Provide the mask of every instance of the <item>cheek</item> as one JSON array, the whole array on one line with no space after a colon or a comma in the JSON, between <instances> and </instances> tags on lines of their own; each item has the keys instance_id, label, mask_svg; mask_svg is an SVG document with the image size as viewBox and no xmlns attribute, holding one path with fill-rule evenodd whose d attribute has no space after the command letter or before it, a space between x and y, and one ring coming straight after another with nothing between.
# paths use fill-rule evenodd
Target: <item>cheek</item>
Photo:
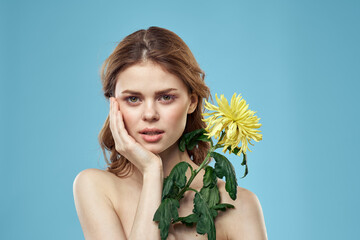
<instances>
[{"instance_id":1,"label":"cheek","mask_svg":"<svg viewBox=\"0 0 360 240\"><path fill-rule=\"evenodd\" d=\"M178 108L167 111L166 118L169 123L171 123L171 125L175 125L172 127L179 127L184 128L186 123L187 111L186 113L187 108L185 107L179 108L178 106Z\"/></svg>"},{"instance_id":2,"label":"cheek","mask_svg":"<svg viewBox=\"0 0 360 240\"><path fill-rule=\"evenodd\" d=\"M132 131L135 131L134 126L136 126L136 122L139 118L138 113L135 112L125 108L121 108L121 111L124 124L126 129L131 136Z\"/></svg>"}]
</instances>

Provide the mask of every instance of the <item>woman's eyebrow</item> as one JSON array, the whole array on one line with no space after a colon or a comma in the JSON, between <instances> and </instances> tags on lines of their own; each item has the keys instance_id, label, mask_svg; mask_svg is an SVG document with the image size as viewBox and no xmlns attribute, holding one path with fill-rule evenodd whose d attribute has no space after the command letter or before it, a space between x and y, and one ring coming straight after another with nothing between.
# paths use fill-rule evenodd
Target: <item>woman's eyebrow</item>
<instances>
[{"instance_id":1,"label":"woman's eyebrow","mask_svg":"<svg viewBox=\"0 0 360 240\"><path fill-rule=\"evenodd\" d=\"M169 88L167 89L166 89L158 91L155 92L156 95L164 94L178 89L174 88ZM138 95L142 95L141 92L139 92L131 90L126 90L122 91L122 94L128 93L129 94Z\"/></svg>"}]
</instances>

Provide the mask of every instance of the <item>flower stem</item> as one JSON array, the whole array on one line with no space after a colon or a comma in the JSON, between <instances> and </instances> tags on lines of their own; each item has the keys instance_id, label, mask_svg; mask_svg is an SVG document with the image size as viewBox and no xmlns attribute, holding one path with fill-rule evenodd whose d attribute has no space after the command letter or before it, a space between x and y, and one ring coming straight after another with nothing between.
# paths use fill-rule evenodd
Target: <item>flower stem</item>
<instances>
[{"instance_id":1,"label":"flower stem","mask_svg":"<svg viewBox=\"0 0 360 240\"><path fill-rule=\"evenodd\" d=\"M193 190L193 189L189 187L192 182L196 176L200 171L202 169L209 164L210 161L208 161L210 157L210 154L218 147L216 146L212 146L208 152L204 160L201 164L198 169L195 169L195 170L191 172L191 176L185 187L177 194L176 199L179 201L187 190Z\"/></svg>"}]
</instances>

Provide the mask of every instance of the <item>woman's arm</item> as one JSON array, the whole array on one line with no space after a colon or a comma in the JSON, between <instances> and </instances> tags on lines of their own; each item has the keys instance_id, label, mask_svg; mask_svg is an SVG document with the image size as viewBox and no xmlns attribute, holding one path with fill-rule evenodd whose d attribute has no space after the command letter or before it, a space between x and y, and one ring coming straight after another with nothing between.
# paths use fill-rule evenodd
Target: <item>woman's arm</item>
<instances>
[{"instance_id":1,"label":"woman's arm","mask_svg":"<svg viewBox=\"0 0 360 240\"><path fill-rule=\"evenodd\" d=\"M162 174L163 170L161 165L161 169L149 169L149 171L145 172L143 176L143 185L138 205L136 212L135 218L130 234L129 239L160 239L160 231L157 223L153 221L154 215L161 202L161 197L163 182L163 176Z\"/></svg>"},{"instance_id":2,"label":"woman's arm","mask_svg":"<svg viewBox=\"0 0 360 240\"><path fill-rule=\"evenodd\" d=\"M110 100L110 127L115 143L115 147L118 152L129 160L143 175L143 185L134 221L130 234L129 239L133 240L138 239L160 239L160 232L157 225L153 220L153 217L157 209L161 202L162 189L163 183L163 169L161 157L154 154L146 149L132 138L128 133L122 118L122 114L120 110L120 106L115 98L111 97Z\"/></svg>"}]
</instances>

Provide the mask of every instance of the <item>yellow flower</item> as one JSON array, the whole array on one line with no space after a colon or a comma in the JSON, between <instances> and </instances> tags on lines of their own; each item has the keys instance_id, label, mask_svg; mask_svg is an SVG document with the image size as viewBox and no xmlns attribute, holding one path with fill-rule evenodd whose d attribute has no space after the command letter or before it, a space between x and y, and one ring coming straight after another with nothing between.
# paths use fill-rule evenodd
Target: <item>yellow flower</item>
<instances>
[{"instance_id":1,"label":"yellow flower","mask_svg":"<svg viewBox=\"0 0 360 240\"><path fill-rule=\"evenodd\" d=\"M246 106L246 101L242 98L240 94L237 97L235 92L232 97L230 107L227 100L223 94L218 98L216 93L215 96L219 107L213 105L205 100L205 108L215 112L207 113L203 113L203 116L210 116L202 121L208 122L206 130L209 133L205 134L210 137L214 136L215 138L219 140L223 130L225 131L225 135L221 141L217 144L224 144L223 152L227 152L226 151L230 145L231 150L229 153L236 148L241 141L241 148L237 155L240 155L242 151L245 155L248 148L248 143L253 144L249 141L252 139L257 142L262 140L262 134L259 134L260 130L256 130L262 125L257 122L261 119L253 115L257 113L248 109L248 103Z\"/></svg>"}]
</instances>

